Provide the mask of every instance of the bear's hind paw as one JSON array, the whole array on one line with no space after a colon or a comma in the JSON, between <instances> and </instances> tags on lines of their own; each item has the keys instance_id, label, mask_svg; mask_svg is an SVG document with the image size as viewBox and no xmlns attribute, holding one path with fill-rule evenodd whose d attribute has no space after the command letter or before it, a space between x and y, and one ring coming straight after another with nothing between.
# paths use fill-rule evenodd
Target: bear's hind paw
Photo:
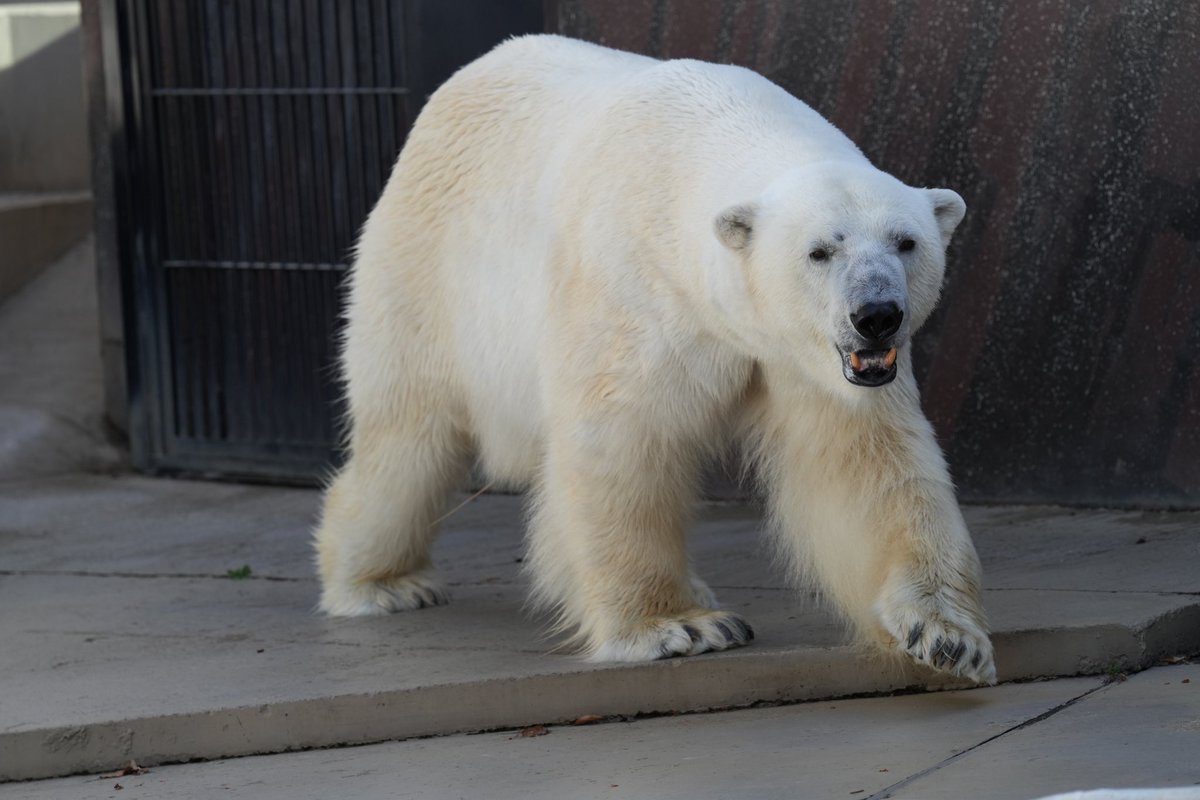
<instances>
[{"instance_id":1,"label":"bear's hind paw","mask_svg":"<svg viewBox=\"0 0 1200 800\"><path fill-rule=\"evenodd\" d=\"M413 610L447 604L450 599L449 592L431 570L421 570L400 576L381 580L362 582L345 581L340 586L332 583L327 584L322 594L319 609L330 616L364 616L381 615L399 611Z\"/></svg>"},{"instance_id":2,"label":"bear's hind paw","mask_svg":"<svg viewBox=\"0 0 1200 800\"><path fill-rule=\"evenodd\" d=\"M674 618L654 620L644 624L639 632L606 640L594 651L589 660L596 662L640 662L724 650L745 645L754 639L754 631L743 618L730 612L698 611Z\"/></svg>"}]
</instances>

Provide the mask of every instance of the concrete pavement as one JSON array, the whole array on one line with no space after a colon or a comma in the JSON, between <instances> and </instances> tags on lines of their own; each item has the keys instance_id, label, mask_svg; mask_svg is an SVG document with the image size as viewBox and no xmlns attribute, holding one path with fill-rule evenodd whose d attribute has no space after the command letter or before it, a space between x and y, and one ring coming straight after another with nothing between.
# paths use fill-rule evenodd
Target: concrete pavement
<instances>
[{"instance_id":1,"label":"concrete pavement","mask_svg":"<svg viewBox=\"0 0 1200 800\"><path fill-rule=\"evenodd\" d=\"M770 565L754 511L738 504L710 504L691 537L697 569L727 605L741 610L759 631L752 647L726 653L643 665L596 666L550 651L540 620L523 614L521 498L499 495L478 497L449 518L434 555L457 596L451 606L372 619L332 620L312 614L318 588L311 569L309 535L319 498L315 491L143 478L71 475L0 484L0 777L32 778L109 769L127 759L159 763L559 722L587 714L607 715L700 710L948 685L943 679L910 667L864 657L842 644L842 631L806 592L791 592ZM1001 680L1111 672L1146 667L1165 655L1200 651L1200 578L1196 515L1017 508L968 508L983 560ZM252 571L246 579L227 576L245 565Z\"/></svg>"},{"instance_id":2,"label":"concrete pavement","mask_svg":"<svg viewBox=\"0 0 1200 800\"><path fill-rule=\"evenodd\" d=\"M958 800L1014 800L1097 787L1180 787L1163 799L1196 800L1200 790L1200 665L1155 668L1122 681L1082 678L1008 685L971 691L820 702L789 706L528 730L448 737L154 768L148 774L106 778L91 776L0 786L0 798L36 800L156 799L217 797L303 800L307 798L536 800L540 798L737 798L741 800L812 798Z\"/></svg>"}]
</instances>

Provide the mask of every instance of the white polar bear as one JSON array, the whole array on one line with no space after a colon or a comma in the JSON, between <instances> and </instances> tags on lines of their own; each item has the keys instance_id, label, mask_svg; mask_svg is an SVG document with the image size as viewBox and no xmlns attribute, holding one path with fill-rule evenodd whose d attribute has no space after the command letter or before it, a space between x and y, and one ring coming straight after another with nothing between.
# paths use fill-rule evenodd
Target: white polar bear
<instances>
[{"instance_id":1,"label":"white polar bear","mask_svg":"<svg viewBox=\"0 0 1200 800\"><path fill-rule=\"evenodd\" d=\"M912 375L910 337L929 315L940 293L946 244L966 209L952 190L911 188L873 167L852 142L804 104L749 70L687 60L664 62L554 36L513 38L460 71L430 97L362 234L351 279L343 360L351 426L348 461L328 490L316 540L324 611L336 615L379 614L446 602L447 595L431 568L430 549L439 518L475 458L494 480L533 488L529 567L538 599L553 608L582 651L598 660L645 660L742 646L754 635L739 615L717 609L712 593L689 569L683 536L702 464L736 440L752 453L769 498L771 522L797 570L813 578L856 630L933 667L982 682L994 682L993 655L980 602L980 567Z\"/></svg>"}]
</instances>

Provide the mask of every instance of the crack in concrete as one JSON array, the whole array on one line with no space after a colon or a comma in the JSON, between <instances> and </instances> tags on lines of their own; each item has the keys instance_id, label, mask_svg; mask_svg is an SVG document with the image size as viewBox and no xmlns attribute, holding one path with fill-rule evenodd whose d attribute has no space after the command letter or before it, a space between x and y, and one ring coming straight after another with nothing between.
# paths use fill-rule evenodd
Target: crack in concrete
<instances>
[{"instance_id":1,"label":"crack in concrete","mask_svg":"<svg viewBox=\"0 0 1200 800\"><path fill-rule=\"evenodd\" d=\"M1095 593L1120 595L1127 594L1165 596L1200 596L1200 591L1164 590L1113 590L1070 588L1031 587L985 587L984 592L1022 591L1033 592Z\"/></svg>"},{"instance_id":2,"label":"crack in concrete","mask_svg":"<svg viewBox=\"0 0 1200 800\"><path fill-rule=\"evenodd\" d=\"M79 577L102 578L173 579L212 579L233 581L304 582L310 582L316 579L308 577L294 577L250 574L243 577L235 578L225 575L209 573L170 573L106 572L83 570L0 570L0 577Z\"/></svg>"},{"instance_id":3,"label":"crack in concrete","mask_svg":"<svg viewBox=\"0 0 1200 800\"><path fill-rule=\"evenodd\" d=\"M153 573L118 571L68 570L34 570L0 570L0 577L65 577L163 579L203 579L284 582L315 582L317 577L303 577L253 574L240 578L232 578L227 575L212 573ZM986 592L1046 592L1153 595L1164 596L1200 596L1200 591L1156 590L1112 590L1073 588L1032 587L986 587ZM724 585L710 585L713 590L784 592L802 596L820 594L812 589L799 589L781 586ZM504 578L486 580L448 581L446 585L456 587L489 586L511 586L524 585L520 580Z\"/></svg>"},{"instance_id":4,"label":"crack in concrete","mask_svg":"<svg viewBox=\"0 0 1200 800\"><path fill-rule=\"evenodd\" d=\"M1033 726L1075 705L1093 694L1111 687L1112 683L1103 683L1048 710L1042 713L983 740L968 748L952 755L929 767L892 784L862 800L885 800L892 797L894 793L910 785L920 779L932 774L989 744L1010 734Z\"/></svg>"},{"instance_id":5,"label":"crack in concrete","mask_svg":"<svg viewBox=\"0 0 1200 800\"><path fill-rule=\"evenodd\" d=\"M784 592L799 595L808 595L815 596L820 593L811 589L795 588L784 586L765 586L743 585L723 585L709 584L709 587L714 590L758 591Z\"/></svg>"}]
</instances>

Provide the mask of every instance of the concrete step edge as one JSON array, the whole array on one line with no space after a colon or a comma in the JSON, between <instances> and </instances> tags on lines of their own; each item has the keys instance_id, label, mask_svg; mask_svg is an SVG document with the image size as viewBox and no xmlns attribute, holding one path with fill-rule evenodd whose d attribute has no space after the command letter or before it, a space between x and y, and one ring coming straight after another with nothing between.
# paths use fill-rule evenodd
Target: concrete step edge
<instances>
[{"instance_id":1,"label":"concrete step edge","mask_svg":"<svg viewBox=\"0 0 1200 800\"><path fill-rule=\"evenodd\" d=\"M753 648L715 655L653 663L481 680L367 694L348 694L188 713L106 721L93 724L0 733L0 781L36 779L111 770L133 758L142 766L523 727L535 724L569 723L583 715L615 716L691 712L744 707L759 703L783 703L832 699L916 688L938 690L965 686L890 662L865 660L851 647L757 651ZM1200 652L1200 600L1162 615L1139 627L1117 624L998 633L994 638L1001 681L1118 673L1146 668L1167 656Z\"/></svg>"},{"instance_id":2,"label":"concrete step edge","mask_svg":"<svg viewBox=\"0 0 1200 800\"><path fill-rule=\"evenodd\" d=\"M0 239L5 245L0 251L0 303L14 295L83 238L92 226L92 197L90 191L73 192L0 193Z\"/></svg>"},{"instance_id":3,"label":"concrete step edge","mask_svg":"<svg viewBox=\"0 0 1200 800\"><path fill-rule=\"evenodd\" d=\"M48 206L63 205L89 204L92 200L92 193L88 190L76 191L0 191L0 214L11 211Z\"/></svg>"}]
</instances>

